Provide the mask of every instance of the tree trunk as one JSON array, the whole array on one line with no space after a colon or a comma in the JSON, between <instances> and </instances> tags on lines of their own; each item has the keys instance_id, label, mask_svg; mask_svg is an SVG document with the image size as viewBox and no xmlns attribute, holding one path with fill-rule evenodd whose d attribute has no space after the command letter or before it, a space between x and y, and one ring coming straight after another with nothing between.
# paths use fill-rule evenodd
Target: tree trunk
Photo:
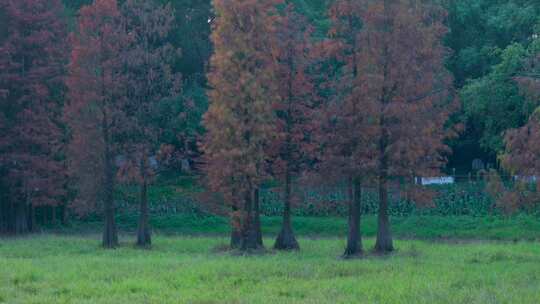
<instances>
[{"instance_id":1,"label":"tree trunk","mask_svg":"<svg viewBox=\"0 0 540 304\"><path fill-rule=\"evenodd\" d=\"M245 197L244 216L242 223L242 238L241 251L250 251L260 249L262 246L262 240L259 239L260 231L260 222L257 226L258 218L255 211L259 208L255 208L254 200L255 196L253 191L246 191Z\"/></svg>"},{"instance_id":2,"label":"tree trunk","mask_svg":"<svg viewBox=\"0 0 540 304\"><path fill-rule=\"evenodd\" d=\"M36 232L37 230L36 214L35 209L36 209L32 204L30 207L30 213L29 226L30 226L29 230L32 232Z\"/></svg>"},{"instance_id":3,"label":"tree trunk","mask_svg":"<svg viewBox=\"0 0 540 304\"><path fill-rule=\"evenodd\" d=\"M259 190L257 187L254 191L253 207L254 227L256 235L256 239L259 246L261 247L263 246L262 233L260 214L260 201Z\"/></svg>"},{"instance_id":4,"label":"tree trunk","mask_svg":"<svg viewBox=\"0 0 540 304\"><path fill-rule=\"evenodd\" d=\"M387 178L384 173L379 176L379 201L378 224L378 229L376 242L375 247L376 252L381 253L386 253L390 252L394 250L390 228L389 216L388 215L388 189Z\"/></svg>"},{"instance_id":5,"label":"tree trunk","mask_svg":"<svg viewBox=\"0 0 540 304\"><path fill-rule=\"evenodd\" d=\"M42 225L45 226L48 224L48 208L47 206L43 206L41 207L42 213Z\"/></svg>"},{"instance_id":6,"label":"tree trunk","mask_svg":"<svg viewBox=\"0 0 540 304\"><path fill-rule=\"evenodd\" d=\"M68 214L68 208L67 203L65 203L62 205L61 212L61 222L63 226L67 225L69 221Z\"/></svg>"},{"instance_id":7,"label":"tree trunk","mask_svg":"<svg viewBox=\"0 0 540 304\"><path fill-rule=\"evenodd\" d=\"M343 255L345 258L350 257L358 256L362 254L363 248L362 244L360 228L361 220L361 200L362 194L361 183L359 178L354 178L349 181L349 206L348 231L347 246Z\"/></svg>"},{"instance_id":8,"label":"tree trunk","mask_svg":"<svg viewBox=\"0 0 540 304\"><path fill-rule=\"evenodd\" d=\"M7 218L8 206L7 197L0 193L0 235L5 234L6 234L7 230L7 222L8 216ZM4 191L4 189L0 187L0 191Z\"/></svg>"},{"instance_id":9,"label":"tree trunk","mask_svg":"<svg viewBox=\"0 0 540 304\"><path fill-rule=\"evenodd\" d=\"M52 213L51 219L53 220L51 220L53 225L56 225L57 223L57 208L55 206L51 206L51 215Z\"/></svg>"},{"instance_id":10,"label":"tree trunk","mask_svg":"<svg viewBox=\"0 0 540 304\"><path fill-rule=\"evenodd\" d=\"M285 193L284 202L283 221L281 230L274 244L274 248L278 250L300 250L299 245L295 237L292 226L291 219L291 177L290 170L287 169L285 180Z\"/></svg>"},{"instance_id":11,"label":"tree trunk","mask_svg":"<svg viewBox=\"0 0 540 304\"><path fill-rule=\"evenodd\" d=\"M112 157L109 152L107 147L105 165L105 195L104 199L105 225L103 235L102 246L107 249L112 249L118 247L118 238L116 225L115 221L114 198L114 171Z\"/></svg>"},{"instance_id":12,"label":"tree trunk","mask_svg":"<svg viewBox=\"0 0 540 304\"><path fill-rule=\"evenodd\" d=\"M140 214L138 226L137 242L137 246L140 247L146 248L151 246L151 234L149 224L149 212L148 207L147 186L147 182L145 177L143 177L143 182L141 186L140 201Z\"/></svg>"},{"instance_id":13,"label":"tree trunk","mask_svg":"<svg viewBox=\"0 0 540 304\"><path fill-rule=\"evenodd\" d=\"M17 205L16 203L15 214L15 225L14 234L17 235L21 235L25 234L29 232L28 225L28 206L22 203L18 203Z\"/></svg>"},{"instance_id":14,"label":"tree trunk","mask_svg":"<svg viewBox=\"0 0 540 304\"><path fill-rule=\"evenodd\" d=\"M232 208L231 219L231 233L230 248L233 249L239 249L241 248L242 240L242 230L241 226L242 224L242 220L239 216L238 214L239 208L235 205L234 205L230 208Z\"/></svg>"}]
</instances>

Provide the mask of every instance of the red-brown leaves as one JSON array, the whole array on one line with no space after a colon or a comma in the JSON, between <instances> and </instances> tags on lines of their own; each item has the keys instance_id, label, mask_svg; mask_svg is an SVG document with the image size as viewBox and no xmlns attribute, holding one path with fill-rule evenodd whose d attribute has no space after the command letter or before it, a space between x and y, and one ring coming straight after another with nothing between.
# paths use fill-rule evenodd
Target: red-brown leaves
<instances>
[{"instance_id":1,"label":"red-brown leaves","mask_svg":"<svg viewBox=\"0 0 540 304\"><path fill-rule=\"evenodd\" d=\"M272 65L274 59L271 50L273 43L271 34L276 14L275 6L279 1L261 1L215 0L214 5L217 15L212 36L215 51L212 57L208 77L212 89L209 93L210 103L209 109L203 120L208 132L201 147L205 153L205 170L212 189L222 192L231 203L246 191L252 191L266 176L267 148L275 132L273 105L278 96L274 79L276 75Z\"/></svg>"},{"instance_id":2,"label":"red-brown leaves","mask_svg":"<svg viewBox=\"0 0 540 304\"><path fill-rule=\"evenodd\" d=\"M67 55L66 26L61 16L63 9L61 2L57 0L2 0L0 4L0 8L5 14L7 29L7 36L0 43L0 113L0 168L5 171L0 178L0 183L9 187L8 197L13 204L58 205L64 200L65 171L61 156L64 135L59 120L59 116L64 90L62 80Z\"/></svg>"},{"instance_id":3,"label":"red-brown leaves","mask_svg":"<svg viewBox=\"0 0 540 304\"><path fill-rule=\"evenodd\" d=\"M429 175L436 173L438 168L443 166L448 148L443 141L447 135L445 124L451 112L455 109L452 93L452 79L444 66L444 60L448 52L441 42L446 30L442 23L444 14L439 8L422 5L412 5L406 1L367 1L362 16L363 24L359 39L360 51L358 57L359 89L365 104L370 105L376 121L377 135L384 143L377 152L379 159L385 159L388 167L387 172L390 176Z\"/></svg>"},{"instance_id":4,"label":"red-brown leaves","mask_svg":"<svg viewBox=\"0 0 540 304\"><path fill-rule=\"evenodd\" d=\"M456 110L457 104L453 96L452 79L443 63L449 51L442 45L442 39L447 31L443 24L445 13L439 7L411 3L407 1L356 1L342 0L336 2L329 11L333 25L330 31L331 41L324 44L328 47L325 54L342 64L337 78L331 81L335 96L323 107L317 135L323 149L322 157L324 170L337 171L342 175L369 178L384 176L391 178L418 176L429 176L437 173L446 162L446 156L450 151L443 140L455 132L446 128L446 123L451 113ZM427 201L432 197L424 191L417 191L419 201Z\"/></svg>"},{"instance_id":5,"label":"red-brown leaves","mask_svg":"<svg viewBox=\"0 0 540 304\"><path fill-rule=\"evenodd\" d=\"M506 147L506 152L502 157L502 163L510 172L521 175L529 176L538 175L540 168L540 119L538 111L533 113L528 123L521 128L508 131L505 137Z\"/></svg>"},{"instance_id":6,"label":"red-brown leaves","mask_svg":"<svg viewBox=\"0 0 540 304\"><path fill-rule=\"evenodd\" d=\"M150 179L155 173L148 159L155 155L159 147L159 135L163 131L159 126L159 103L166 99L178 98L181 82L180 75L172 72L172 65L180 52L166 41L173 27L174 15L170 5L158 5L151 1L135 0L127 0L121 8L122 18L126 33L129 37L129 43L122 52L125 62L125 78L127 89L126 93L128 98L125 109L121 109L126 112L125 139L123 143L130 160L127 164L136 167L132 170L122 169L125 173L132 172L125 177L134 179L141 183ZM135 174L139 176L129 176Z\"/></svg>"},{"instance_id":7,"label":"red-brown leaves","mask_svg":"<svg viewBox=\"0 0 540 304\"><path fill-rule=\"evenodd\" d=\"M273 107L277 117L274 121L275 135L268 151L272 163L271 170L275 177L281 180L287 174L295 174L299 172L301 165L307 161L310 157L307 152L309 148L310 124L310 115L317 98L315 91L313 80L308 70L313 63L312 53L314 47L311 41L311 34L312 30L303 17L295 13L293 5L289 5L274 25L272 52L274 58L272 68L276 73L275 79L278 97L274 100Z\"/></svg>"},{"instance_id":8,"label":"red-brown leaves","mask_svg":"<svg viewBox=\"0 0 540 304\"><path fill-rule=\"evenodd\" d=\"M121 136L125 131L127 119L125 109L127 98L126 94L127 85L123 52L132 39L124 30L119 9L115 0L96 0L92 5L81 8L78 20L78 32L71 37L73 47L67 82L69 89L69 102L63 111L72 133L72 139L69 148L69 154L71 173L76 182L79 198L76 209L82 213L93 209L96 202L103 198L103 193L106 182L106 172L115 172L115 157L122 152Z\"/></svg>"},{"instance_id":9,"label":"red-brown leaves","mask_svg":"<svg viewBox=\"0 0 540 304\"><path fill-rule=\"evenodd\" d=\"M323 43L324 51L327 60L336 60L340 71L335 72L335 77L326 80L327 85L322 87L330 88L334 93L330 100L323 104L315 113L318 123L314 127L315 132L313 137L321 148L318 156L321 161L319 169L340 178L351 176L358 176L367 177L374 165L375 153L376 127L374 123L375 107L364 97L365 93L360 90L361 85L360 64L361 47L360 38L362 21L363 5L357 1L338 1L330 8L330 14L333 25L330 31L331 40Z\"/></svg>"}]
</instances>

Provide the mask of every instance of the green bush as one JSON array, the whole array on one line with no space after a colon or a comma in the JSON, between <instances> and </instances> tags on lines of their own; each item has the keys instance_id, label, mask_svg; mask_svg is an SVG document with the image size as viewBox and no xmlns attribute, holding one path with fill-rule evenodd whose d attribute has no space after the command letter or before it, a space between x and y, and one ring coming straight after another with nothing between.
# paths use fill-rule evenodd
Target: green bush
<instances>
[{"instance_id":1,"label":"green bush","mask_svg":"<svg viewBox=\"0 0 540 304\"><path fill-rule=\"evenodd\" d=\"M437 193L433 207L419 207L413 202L405 200L402 196L395 192L390 192L390 214L396 216L405 216L414 214L423 215L462 215L479 216L490 215L500 213L495 208L494 202L484 191L484 182L465 182L450 185L430 186L429 188ZM295 215L304 216L343 216L347 214L347 194L344 188L335 187L331 192L326 189L319 190L315 189L304 190L294 208ZM279 193L275 190L264 190L262 194L262 212L266 215L277 215L281 214L283 206ZM364 189L362 200L362 210L364 214L376 214L378 210L378 196L375 189Z\"/></svg>"},{"instance_id":2,"label":"green bush","mask_svg":"<svg viewBox=\"0 0 540 304\"><path fill-rule=\"evenodd\" d=\"M434 191L436 195L432 207L420 207L414 202L406 200L405 196L396 191L390 191L390 215L395 216L425 215L448 216L470 216L477 217L491 215L500 215L501 211L497 209L494 201L485 192L485 182L477 181L470 182L466 181L449 185L428 186L430 190ZM163 215L186 214L200 216L208 214L205 202L200 201L203 196L199 195L204 190L195 183L192 177L178 177L173 179L163 179L150 187L149 196L151 213L155 215ZM295 190L293 202L293 215L298 216L314 216L318 217L329 216L346 216L348 211L348 197L346 187L304 187ZM273 185L263 189L260 193L262 214L268 216L279 216L283 212L282 189ZM123 186L117 194L117 202L118 210L123 214L136 214L138 209L138 197L137 186ZM363 214L376 214L378 210L378 194L375 188L364 188L362 199L362 208ZM536 208L533 213L538 213L540 208Z\"/></svg>"}]
</instances>

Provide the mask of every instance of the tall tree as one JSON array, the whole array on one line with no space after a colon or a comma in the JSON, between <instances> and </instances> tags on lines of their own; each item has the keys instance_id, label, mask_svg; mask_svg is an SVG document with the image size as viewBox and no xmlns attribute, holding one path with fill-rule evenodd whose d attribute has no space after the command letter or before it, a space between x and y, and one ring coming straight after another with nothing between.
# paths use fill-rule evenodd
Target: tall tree
<instances>
[{"instance_id":1,"label":"tall tree","mask_svg":"<svg viewBox=\"0 0 540 304\"><path fill-rule=\"evenodd\" d=\"M127 101L126 59L125 50L130 42L130 37L126 32L116 0L97 0L91 5L81 8L78 20L78 30L72 37L73 47L67 83L69 88L69 103L64 110L72 135L69 151L71 172L77 181L79 196L77 207L81 210L94 207L96 202L103 202L104 212L103 248L113 248L119 245L115 220L114 193L117 181L116 157L124 153L126 127L130 126L125 112Z\"/></svg>"},{"instance_id":2,"label":"tall tree","mask_svg":"<svg viewBox=\"0 0 540 304\"><path fill-rule=\"evenodd\" d=\"M274 34L276 39L275 50L276 78L279 97L274 105L277 114L276 127L277 135L272 143L272 174L284 184L284 204L282 228L274 244L274 248L284 250L299 249L299 245L294 235L291 219L292 189L294 177L300 172L302 164L308 159L304 148L307 143L309 118L308 114L315 98L313 81L309 75L309 66L313 62L311 54L313 50L310 34L312 30L303 17L296 12L290 3L285 9L276 27Z\"/></svg>"},{"instance_id":3,"label":"tall tree","mask_svg":"<svg viewBox=\"0 0 540 304\"><path fill-rule=\"evenodd\" d=\"M534 34L532 37L532 42L528 49L527 56L524 61L523 70L516 78L518 84L522 90L523 95L535 106L540 99L540 34ZM540 22L536 27L538 33L540 33Z\"/></svg>"},{"instance_id":4,"label":"tall tree","mask_svg":"<svg viewBox=\"0 0 540 304\"><path fill-rule=\"evenodd\" d=\"M182 57L176 59L175 71L181 71L186 81L186 85L204 84L205 80L205 71L210 57L212 53L212 45L209 38L211 30L211 26L213 18L212 5L211 0L158 0L158 2L170 5L175 13L176 25L171 34L170 41L175 47L182 49Z\"/></svg>"},{"instance_id":5,"label":"tall tree","mask_svg":"<svg viewBox=\"0 0 540 304\"><path fill-rule=\"evenodd\" d=\"M364 8L359 1L342 0L334 3L330 10L330 17L332 21L332 26L330 30L330 41L325 44L328 51L327 55L338 69L330 81L330 86L334 92L325 106L321 107L320 118L315 120L321 123L317 128L317 134L322 148L321 167L326 177L331 171L342 184L344 180L348 186L349 200L349 211L347 245L343 257L352 257L362 254L362 245L360 227L362 183L366 181L373 172L375 157L375 146L373 142L377 130L372 118L377 116L373 102L364 96L365 92L361 90L364 79L360 73L361 69L362 50L360 41Z\"/></svg>"},{"instance_id":6,"label":"tall tree","mask_svg":"<svg viewBox=\"0 0 540 304\"><path fill-rule=\"evenodd\" d=\"M155 157L159 148L159 135L161 131L158 123L159 103L166 99L175 99L179 94L181 78L172 71L172 66L180 51L176 49L166 40L173 29L174 13L170 5L160 5L153 1L133 0L126 0L121 9L126 29L130 36L130 44L125 51L127 70L126 75L128 100L125 109L129 125L127 137L127 144L129 155L128 159L121 171L124 178L136 180L140 187L140 214L137 237L137 245L143 247L151 246L151 234L149 225L148 184L156 173L155 166L151 162Z\"/></svg>"},{"instance_id":7,"label":"tall tree","mask_svg":"<svg viewBox=\"0 0 540 304\"><path fill-rule=\"evenodd\" d=\"M496 162L498 154L505 150L501 131L520 126L526 121L527 113L522 112L523 100L511 79L516 67L516 58L523 54L522 48L527 48L540 14L540 2L527 0L441 0L448 13L447 23L450 29L444 43L453 51L446 64L455 77L455 87L461 90L462 111L452 119L465 125L466 131L461 133L459 137L450 142L453 151L449 165L463 172L471 171L471 161L479 158L485 161ZM506 111L497 111L498 108L504 108Z\"/></svg>"},{"instance_id":8,"label":"tall tree","mask_svg":"<svg viewBox=\"0 0 540 304\"><path fill-rule=\"evenodd\" d=\"M362 30L359 41L361 49L358 61L360 91L367 105L373 105L376 110L374 118L377 130L371 142L376 144L376 168L375 173L379 195L378 228L375 250L382 253L393 250L388 211L389 205L388 188L391 181L410 180L412 176L432 175L446 162L445 153L449 152L444 140L449 134L445 125L455 103L452 94L452 79L444 66L444 61L449 52L442 44L442 39L448 31L443 24L446 12L433 4L426 4L421 1L397 0L372 1L367 0L363 2Z\"/></svg>"},{"instance_id":9,"label":"tall tree","mask_svg":"<svg viewBox=\"0 0 540 304\"><path fill-rule=\"evenodd\" d=\"M62 159L63 133L62 126L60 122L64 88L63 79L67 59L66 26L62 18L63 6L59 0L0 0L0 10L5 20L5 31L0 38L0 172L0 187L5 197L0 204L0 233L18 234L27 232L35 226L34 213L36 206L57 206L64 200L65 172Z\"/></svg>"},{"instance_id":10,"label":"tall tree","mask_svg":"<svg viewBox=\"0 0 540 304\"><path fill-rule=\"evenodd\" d=\"M480 147L494 157L504 149L503 131L521 126L526 122L528 114L531 112L514 79L523 69L524 60L527 55L527 48L520 44L512 44L502 51L502 60L499 64L492 66L491 72L485 76L470 82L461 89L460 96L463 103L464 114L468 121L468 132L475 132L479 138Z\"/></svg>"},{"instance_id":11,"label":"tall tree","mask_svg":"<svg viewBox=\"0 0 540 304\"><path fill-rule=\"evenodd\" d=\"M206 157L206 171L212 188L223 193L234 211L232 218L239 221L232 223L233 231L231 245L237 246L242 250L250 250L262 247L258 200L258 190L267 175L268 147L275 132L275 117L272 105L278 97L274 83L275 74L272 55L270 51L272 44L271 28L277 15L275 6L279 0L215 0L213 4L216 15L212 37L214 52L208 77L211 88L209 92L210 106L204 117L204 121L207 131L202 147Z\"/></svg>"}]
</instances>

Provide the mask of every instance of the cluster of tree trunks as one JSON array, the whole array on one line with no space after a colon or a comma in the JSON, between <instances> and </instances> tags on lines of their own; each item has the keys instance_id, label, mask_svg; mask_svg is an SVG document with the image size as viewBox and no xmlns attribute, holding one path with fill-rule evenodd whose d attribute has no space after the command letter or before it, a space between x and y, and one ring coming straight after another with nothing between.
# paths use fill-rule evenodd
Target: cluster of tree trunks
<instances>
[{"instance_id":1,"label":"cluster of tree trunks","mask_svg":"<svg viewBox=\"0 0 540 304\"><path fill-rule=\"evenodd\" d=\"M60 224L65 225L68 221L68 210L65 205L59 206L33 206L29 204L21 203L16 203L7 200L0 203L0 234L5 235L18 236L37 231L43 226Z\"/></svg>"},{"instance_id":2,"label":"cluster of tree trunks","mask_svg":"<svg viewBox=\"0 0 540 304\"><path fill-rule=\"evenodd\" d=\"M14 203L8 202L0 207L0 233L8 235L19 235L27 233L30 231L31 224L30 215L30 208L28 205L20 203Z\"/></svg>"},{"instance_id":3,"label":"cluster of tree trunks","mask_svg":"<svg viewBox=\"0 0 540 304\"><path fill-rule=\"evenodd\" d=\"M240 215L233 219L230 245L232 249L238 249L244 251L254 251L263 248L262 232L261 227L259 200L259 190L257 189L250 191L246 191L244 196L242 209L239 210L237 207L233 207L233 214Z\"/></svg>"},{"instance_id":4,"label":"cluster of tree trunks","mask_svg":"<svg viewBox=\"0 0 540 304\"><path fill-rule=\"evenodd\" d=\"M284 206L282 227L280 232L274 244L274 248L280 250L297 250L300 248L295 236L293 230L291 219L291 175L288 170L286 174L285 189L285 193Z\"/></svg>"}]
</instances>

